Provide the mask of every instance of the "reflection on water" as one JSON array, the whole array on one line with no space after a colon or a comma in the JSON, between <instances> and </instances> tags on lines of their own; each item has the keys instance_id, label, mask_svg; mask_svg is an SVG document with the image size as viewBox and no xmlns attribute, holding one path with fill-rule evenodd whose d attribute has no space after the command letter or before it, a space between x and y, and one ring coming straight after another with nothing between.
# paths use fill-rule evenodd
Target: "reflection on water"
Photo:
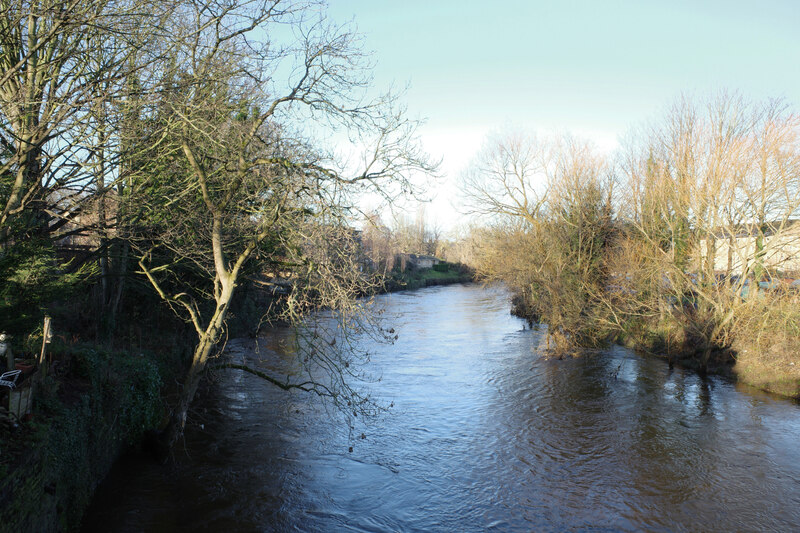
<instances>
[{"instance_id":1,"label":"reflection on water","mask_svg":"<svg viewBox=\"0 0 800 533\"><path fill-rule=\"evenodd\" d=\"M381 298L401 337L394 346L375 346L371 370L382 377L373 392L395 407L356 436L307 394L283 392L237 370L224 375L199 401L176 466L162 467L135 456L121 461L100 491L85 521L85 531L523 531L592 529L616 531L799 531L800 527L800 406L737 387L719 378L704 379L618 347L579 359L544 360L538 352L542 334L509 315L508 295L500 288L454 286L387 295ZM281 331L273 331L257 348L262 356L281 350ZM236 350L255 351L254 340L233 345Z\"/></svg>"}]
</instances>

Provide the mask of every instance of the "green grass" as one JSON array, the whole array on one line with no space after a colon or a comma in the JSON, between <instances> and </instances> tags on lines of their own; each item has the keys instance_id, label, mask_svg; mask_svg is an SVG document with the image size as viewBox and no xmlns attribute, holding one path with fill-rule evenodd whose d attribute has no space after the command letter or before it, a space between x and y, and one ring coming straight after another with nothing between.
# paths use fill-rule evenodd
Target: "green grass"
<instances>
[{"instance_id":1,"label":"green grass","mask_svg":"<svg viewBox=\"0 0 800 533\"><path fill-rule=\"evenodd\" d=\"M423 288L427 286L433 285L464 282L469 282L473 280L472 274L466 271L451 267L446 271L442 271L431 269L410 270L400 273L394 272L389 285L393 290L414 289Z\"/></svg>"}]
</instances>

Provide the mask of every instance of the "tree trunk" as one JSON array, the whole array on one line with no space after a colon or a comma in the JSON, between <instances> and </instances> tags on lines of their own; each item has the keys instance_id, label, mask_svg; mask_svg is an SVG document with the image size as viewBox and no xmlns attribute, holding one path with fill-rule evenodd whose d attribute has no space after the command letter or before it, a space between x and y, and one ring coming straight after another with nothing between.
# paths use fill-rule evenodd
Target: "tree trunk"
<instances>
[{"instance_id":1,"label":"tree trunk","mask_svg":"<svg viewBox=\"0 0 800 533\"><path fill-rule=\"evenodd\" d=\"M726 278L729 284L733 271L733 265L734 247L736 244L735 237L732 229L728 239L727 261Z\"/></svg>"},{"instance_id":2,"label":"tree trunk","mask_svg":"<svg viewBox=\"0 0 800 533\"><path fill-rule=\"evenodd\" d=\"M116 261L117 263L114 275L116 281L115 292L107 310L107 319L109 327L109 334L113 334L116 324L116 320L124 291L127 273L130 245L129 241L126 240L121 243L121 251Z\"/></svg>"},{"instance_id":3,"label":"tree trunk","mask_svg":"<svg viewBox=\"0 0 800 533\"><path fill-rule=\"evenodd\" d=\"M210 347L206 348L207 343L201 343L197 348L191 365L184 381L177 405L173 411L166 429L164 433L164 440L168 449L172 449L184 432L188 409L193 399L198 387L203 373L205 369L205 360L201 358L202 351L206 350L210 352Z\"/></svg>"},{"instance_id":4,"label":"tree trunk","mask_svg":"<svg viewBox=\"0 0 800 533\"><path fill-rule=\"evenodd\" d=\"M191 365L187 373L177 404L163 433L163 440L167 449L172 449L183 434L189 408L205 371L207 362L219 339L224 323L230 301L233 295L234 283L226 283L218 299L216 310L207 327L201 336L193 356Z\"/></svg>"}]
</instances>

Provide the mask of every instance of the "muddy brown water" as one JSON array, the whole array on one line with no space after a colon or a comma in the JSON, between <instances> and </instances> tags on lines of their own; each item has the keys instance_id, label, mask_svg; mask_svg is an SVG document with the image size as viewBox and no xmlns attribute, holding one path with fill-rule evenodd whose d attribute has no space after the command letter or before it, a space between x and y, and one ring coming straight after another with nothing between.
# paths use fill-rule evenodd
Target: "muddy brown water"
<instances>
[{"instance_id":1,"label":"muddy brown water","mask_svg":"<svg viewBox=\"0 0 800 533\"><path fill-rule=\"evenodd\" d=\"M376 395L395 406L385 415L352 432L310 395L284 392L238 370L225 373L199 400L173 466L158 466L142 454L125 456L100 488L84 522L84 532L257 531L800 531L800 404L741 387L717 377L704 378L618 347L577 359L547 360L540 355L541 333L509 314L509 296L502 288L458 285L381 296L380 303L392 318L400 339L392 346L376 345L369 370L383 379L371 386ZM279 352L282 331L276 329L260 340L259 353ZM253 350L253 339L232 343L233 350Z\"/></svg>"}]
</instances>

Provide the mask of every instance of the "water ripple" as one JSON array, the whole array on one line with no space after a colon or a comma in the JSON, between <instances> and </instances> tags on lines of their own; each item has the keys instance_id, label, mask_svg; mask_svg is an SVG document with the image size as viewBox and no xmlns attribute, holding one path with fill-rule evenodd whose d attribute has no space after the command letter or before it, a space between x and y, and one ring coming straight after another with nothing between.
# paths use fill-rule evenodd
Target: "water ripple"
<instances>
[{"instance_id":1,"label":"water ripple","mask_svg":"<svg viewBox=\"0 0 800 533\"><path fill-rule=\"evenodd\" d=\"M524 322L509 315L508 294L500 287L454 286L383 296L379 303L393 316L400 338L394 346L376 346L370 367L384 378L375 392L396 407L364 429L365 439L355 438L311 397L279 391L235 370L201 401L205 429L190 427L177 471L166 476L160 468L135 457L118 466L87 517L86 531L565 531L787 531L800 529L800 410L795 403L739 389L719 378L706 379L617 347L578 359L547 360L539 353L543 331L529 330ZM281 357L277 330L260 352L261 358Z\"/></svg>"}]
</instances>

